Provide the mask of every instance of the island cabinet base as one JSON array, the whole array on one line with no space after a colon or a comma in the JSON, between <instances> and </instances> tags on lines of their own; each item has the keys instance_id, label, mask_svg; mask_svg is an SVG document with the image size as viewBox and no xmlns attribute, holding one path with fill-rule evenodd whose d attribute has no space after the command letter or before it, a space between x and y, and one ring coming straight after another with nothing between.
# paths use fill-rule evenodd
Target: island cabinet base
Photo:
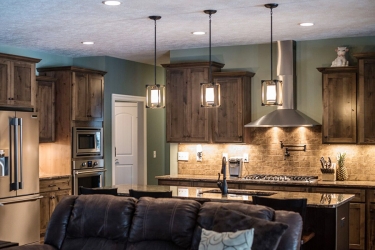
<instances>
[{"instance_id":1,"label":"island cabinet base","mask_svg":"<svg viewBox=\"0 0 375 250\"><path fill-rule=\"evenodd\" d=\"M310 229L315 232L315 237L313 238L303 246L303 250L344 250L349 249L349 203L347 203L335 208L326 208L308 207L306 217L306 223L305 227Z\"/></svg>"}]
</instances>

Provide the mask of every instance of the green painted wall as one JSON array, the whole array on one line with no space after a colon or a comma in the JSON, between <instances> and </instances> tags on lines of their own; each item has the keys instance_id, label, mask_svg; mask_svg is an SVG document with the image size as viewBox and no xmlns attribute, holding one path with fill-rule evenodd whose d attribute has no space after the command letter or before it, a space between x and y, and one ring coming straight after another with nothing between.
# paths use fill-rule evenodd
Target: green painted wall
<instances>
[{"instance_id":1,"label":"green painted wall","mask_svg":"<svg viewBox=\"0 0 375 250\"><path fill-rule=\"evenodd\" d=\"M40 67L67 66L75 66L102 70L108 72L105 76L104 111L105 163L107 169L106 178L106 185L111 185L112 167L112 161L111 157L112 153L111 146L112 140L111 101L111 93L138 96L145 96L145 84L154 84L154 66L105 56L98 57L73 58L61 56L4 45L0 45L0 53L4 53L43 59L35 66ZM149 184L158 184L153 176L160 175L169 174L169 162L164 161L169 158L169 148L166 143L165 128L165 109L161 110L147 110L147 150L148 174L147 178ZM162 67L157 67L157 82L161 84L165 84L165 71ZM153 151L157 151L157 157L153 159Z\"/></svg>"},{"instance_id":2,"label":"green painted wall","mask_svg":"<svg viewBox=\"0 0 375 250\"><path fill-rule=\"evenodd\" d=\"M356 61L352 55L353 53L375 51L375 36L370 37L350 38L344 38L320 40L297 42L296 68L297 78L297 109L319 122L322 121L322 99L321 73L317 71L316 67L325 67L330 66L332 61L336 58L335 48L338 46L349 46L348 58L350 65L356 65ZM260 84L262 79L266 80L270 78L270 44L260 44L258 45L230 46L226 47L216 47L212 48L212 60L225 64L223 71L227 71L246 70L255 73L252 82L251 96L252 100L252 119L255 120L275 109L274 107L262 107L260 98L261 94ZM208 61L208 48L198 49L174 50L170 52L170 59L171 63L194 61ZM277 51L276 42L273 46L274 78L276 75Z\"/></svg>"}]
</instances>

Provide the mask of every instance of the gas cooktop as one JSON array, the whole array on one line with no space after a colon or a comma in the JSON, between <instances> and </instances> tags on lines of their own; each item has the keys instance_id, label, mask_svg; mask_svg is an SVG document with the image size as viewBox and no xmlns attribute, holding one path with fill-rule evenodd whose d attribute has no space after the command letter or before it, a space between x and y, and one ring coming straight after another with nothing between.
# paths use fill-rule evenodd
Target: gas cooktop
<instances>
[{"instance_id":1,"label":"gas cooktop","mask_svg":"<svg viewBox=\"0 0 375 250\"><path fill-rule=\"evenodd\" d=\"M255 181L259 181L276 182L295 183L314 183L318 181L318 176L300 176L280 175L266 175L258 174L254 174L252 175L247 175L243 177L243 179Z\"/></svg>"}]
</instances>

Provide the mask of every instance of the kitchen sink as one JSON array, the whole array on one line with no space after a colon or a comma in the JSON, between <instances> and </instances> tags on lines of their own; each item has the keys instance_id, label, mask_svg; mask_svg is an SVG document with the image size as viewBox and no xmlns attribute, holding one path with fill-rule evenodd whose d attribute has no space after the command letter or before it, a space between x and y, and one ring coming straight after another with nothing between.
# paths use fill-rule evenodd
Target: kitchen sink
<instances>
[{"instance_id":1,"label":"kitchen sink","mask_svg":"<svg viewBox=\"0 0 375 250\"><path fill-rule=\"evenodd\" d=\"M244 195L253 196L270 196L276 194L275 192L260 191L254 190L250 190L232 189L228 189L228 194ZM202 191L202 195L204 193L221 193L221 190L219 189L211 189L213 190L208 190Z\"/></svg>"}]
</instances>

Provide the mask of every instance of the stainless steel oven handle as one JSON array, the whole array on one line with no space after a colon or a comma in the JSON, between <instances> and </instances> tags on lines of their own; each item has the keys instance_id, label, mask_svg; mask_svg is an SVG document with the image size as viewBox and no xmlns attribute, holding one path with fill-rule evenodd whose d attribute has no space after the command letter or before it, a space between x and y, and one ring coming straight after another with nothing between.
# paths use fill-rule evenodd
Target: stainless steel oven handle
<instances>
[{"instance_id":1,"label":"stainless steel oven handle","mask_svg":"<svg viewBox=\"0 0 375 250\"><path fill-rule=\"evenodd\" d=\"M100 170L86 171L75 171L75 173L76 175L81 174L85 174L98 173L107 171L106 169L102 169Z\"/></svg>"}]
</instances>

